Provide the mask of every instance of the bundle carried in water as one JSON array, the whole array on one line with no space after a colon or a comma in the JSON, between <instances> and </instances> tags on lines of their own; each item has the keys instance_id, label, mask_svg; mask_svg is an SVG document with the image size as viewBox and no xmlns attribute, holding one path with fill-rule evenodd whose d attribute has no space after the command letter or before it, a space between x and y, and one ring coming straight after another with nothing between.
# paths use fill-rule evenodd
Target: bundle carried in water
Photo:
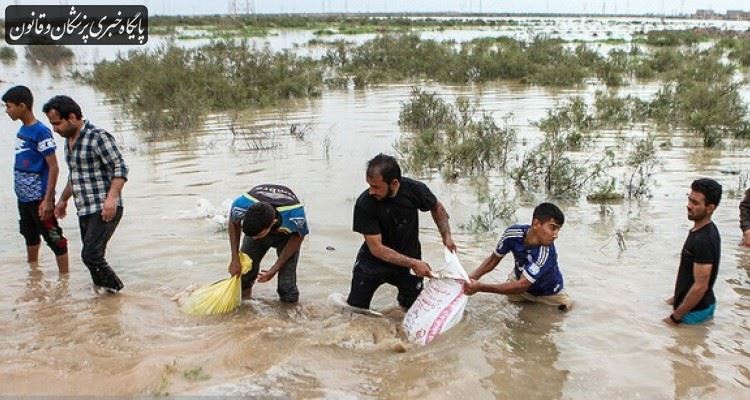
<instances>
[{"instance_id":1,"label":"bundle carried in water","mask_svg":"<svg viewBox=\"0 0 750 400\"><path fill-rule=\"evenodd\" d=\"M241 276L252 270L252 260L245 253L240 253L240 260L242 267L241 275L236 275L229 278L218 281L198 289L190 295L183 307L185 313L196 316L224 314L235 310L239 305L241 301Z\"/></svg>"},{"instance_id":2,"label":"bundle carried in water","mask_svg":"<svg viewBox=\"0 0 750 400\"><path fill-rule=\"evenodd\" d=\"M409 341L423 345L430 343L439 335L445 332L460 322L463 316L468 300L463 291L463 283L470 279L454 253L445 248L445 263L442 268L433 271L434 279L430 279L404 317L402 325Z\"/></svg>"}]
</instances>

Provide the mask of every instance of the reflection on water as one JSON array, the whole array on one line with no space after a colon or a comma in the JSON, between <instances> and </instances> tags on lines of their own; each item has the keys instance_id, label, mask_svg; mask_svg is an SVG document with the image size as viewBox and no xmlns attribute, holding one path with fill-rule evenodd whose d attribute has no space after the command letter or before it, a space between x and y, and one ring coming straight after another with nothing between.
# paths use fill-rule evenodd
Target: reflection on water
<instances>
[{"instance_id":1,"label":"reflection on water","mask_svg":"<svg viewBox=\"0 0 750 400\"><path fill-rule=\"evenodd\" d=\"M667 350L673 355L672 364L674 379L675 399L694 398L705 398L715 392L717 379L711 366L703 363L704 359L712 359L716 356L710 351L707 342L710 327L710 323L706 326L700 326L676 330L676 343Z\"/></svg>"}]
</instances>

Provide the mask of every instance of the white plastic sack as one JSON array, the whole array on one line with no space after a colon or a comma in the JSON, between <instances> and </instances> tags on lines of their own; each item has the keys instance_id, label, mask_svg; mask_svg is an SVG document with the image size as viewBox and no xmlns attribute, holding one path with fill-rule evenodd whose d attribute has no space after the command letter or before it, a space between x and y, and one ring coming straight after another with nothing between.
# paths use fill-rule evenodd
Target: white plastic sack
<instances>
[{"instance_id":1,"label":"white plastic sack","mask_svg":"<svg viewBox=\"0 0 750 400\"><path fill-rule=\"evenodd\" d=\"M461 321L468 299L463 292L463 282L468 281L469 277L460 263L456 254L445 248L445 263L441 269L433 270L433 274L436 278L427 280L424 288L404 317L403 328L410 342L424 345L429 343L442 333L448 330Z\"/></svg>"}]
</instances>

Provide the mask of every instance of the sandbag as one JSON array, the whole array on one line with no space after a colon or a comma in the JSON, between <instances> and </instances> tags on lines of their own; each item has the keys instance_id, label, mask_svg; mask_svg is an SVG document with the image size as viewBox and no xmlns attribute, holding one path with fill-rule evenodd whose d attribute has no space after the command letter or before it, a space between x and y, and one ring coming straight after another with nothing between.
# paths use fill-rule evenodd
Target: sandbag
<instances>
[{"instance_id":1,"label":"sandbag","mask_svg":"<svg viewBox=\"0 0 750 400\"><path fill-rule=\"evenodd\" d=\"M429 343L441 334L457 324L461 321L468 298L463 292L463 283L470 279L460 263L456 254L445 248L445 264L439 269L433 270L433 274L436 278L426 280L425 287L405 315L402 325L409 341L418 344L425 345Z\"/></svg>"},{"instance_id":2,"label":"sandbag","mask_svg":"<svg viewBox=\"0 0 750 400\"><path fill-rule=\"evenodd\" d=\"M241 252L240 257L242 268L241 274L215 282L198 289L190 295L183 307L183 311L188 314L197 316L204 315L209 315L224 314L232 311L238 307L241 301L241 276L252 270L252 261L249 256Z\"/></svg>"}]
</instances>

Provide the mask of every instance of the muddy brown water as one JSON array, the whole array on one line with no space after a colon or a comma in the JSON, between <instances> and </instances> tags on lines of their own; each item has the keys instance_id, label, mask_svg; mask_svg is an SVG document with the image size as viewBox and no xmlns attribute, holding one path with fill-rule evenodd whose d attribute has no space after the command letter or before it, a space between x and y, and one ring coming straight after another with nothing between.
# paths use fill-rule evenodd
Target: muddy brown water
<instances>
[{"instance_id":1,"label":"muddy brown water","mask_svg":"<svg viewBox=\"0 0 750 400\"><path fill-rule=\"evenodd\" d=\"M22 238L17 232L17 215L11 169L16 123L0 117L0 160L6 160L0 183L0 395L223 395L304 398L497 398L501 399L604 398L745 398L750 384L750 250L739 247L737 199L726 196L714 217L722 234L722 262L715 288L718 304L715 320L701 327L668 328L660 320L670 313L663 301L672 293L680 249L690 225L685 213L687 187L698 176L714 176L728 189L738 187L738 176L721 172L750 170L744 146L705 151L698 140L677 132L659 132L674 145L660 153L662 167L657 171L651 200L603 207L583 201L563 204L567 220L557 244L566 285L577 305L566 315L542 306L511 304L502 297L484 294L471 296L464 322L424 349L406 345L399 330L401 314L392 310L396 291L383 287L376 293L374 308L391 310L385 320L335 313L325 302L331 291L347 292L353 260L362 238L351 231L352 202L364 188L364 162L379 151L390 152L401 133L397 124L400 104L408 98L411 85L387 85L363 91L324 91L323 97L242 115L272 133L273 150L251 151L247 141L234 139L223 126L224 116L210 116L205 126L183 134L188 140L145 143L137 127L90 87L78 85L48 69L30 69L22 59L2 66L3 87L22 82L35 90L37 117L45 99L62 92L78 100L92 122L113 132L122 145L132 173L124 190L125 216L108 250L108 258L127 286L119 296L96 296L80 257L77 221L71 216L61 222L71 242L71 274L59 278L49 250L42 247L40 267L30 268L25 261ZM278 182L292 187L305 203L312 232L303 245L298 272L301 300L295 307L278 303L274 283L257 285L254 299L244 302L238 312L226 316L197 318L184 315L173 298L189 288L226 277L228 239L219 224L226 202L255 184ZM501 84L479 88L427 86L451 99L458 94L470 95L498 117L513 111L513 123L528 146L540 137L529 122L543 117L546 109L573 93L591 97L594 88L557 92ZM451 212L451 223L464 267L473 270L491 250L501 233L472 234L462 229L478 206L470 180L448 183L436 176L424 179ZM424 214L420 231L426 261L438 264L442 250L435 224ZM285 133L292 123L310 127L302 141ZM502 281L512 264L507 259L486 279ZM516 220L528 222L533 204L520 205ZM633 86L623 91L649 95L655 86ZM622 231L628 248L621 250L613 235ZM616 142L616 134L604 132L602 141ZM489 178L493 192L502 184ZM641 131L624 132L637 137Z\"/></svg>"}]
</instances>

